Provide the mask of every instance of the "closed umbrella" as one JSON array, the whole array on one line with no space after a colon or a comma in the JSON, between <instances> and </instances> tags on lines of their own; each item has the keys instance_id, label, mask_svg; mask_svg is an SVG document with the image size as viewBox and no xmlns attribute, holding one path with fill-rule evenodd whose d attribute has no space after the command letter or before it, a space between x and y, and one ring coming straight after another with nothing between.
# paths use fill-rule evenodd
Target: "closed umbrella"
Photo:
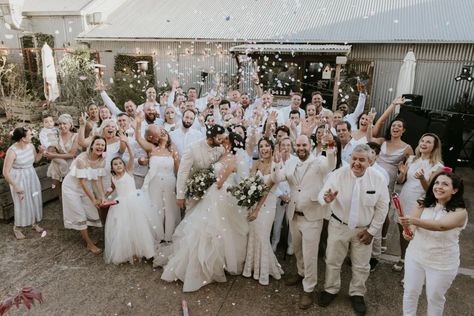
<instances>
[{"instance_id":1,"label":"closed umbrella","mask_svg":"<svg viewBox=\"0 0 474 316\"><path fill-rule=\"evenodd\" d=\"M398 78L396 92L396 96L400 96L404 94L411 94L413 93L415 77L416 59L414 53L410 50L406 55L403 61L403 63L400 69L399 77ZM399 106L396 107L395 112L397 115L399 112Z\"/></svg>"},{"instance_id":2,"label":"closed umbrella","mask_svg":"<svg viewBox=\"0 0 474 316\"><path fill-rule=\"evenodd\" d=\"M44 83L44 93L47 100L51 102L56 100L59 96L59 86L57 80L57 76L55 68L54 58L52 52L52 50L46 42L41 49L42 67Z\"/></svg>"}]
</instances>

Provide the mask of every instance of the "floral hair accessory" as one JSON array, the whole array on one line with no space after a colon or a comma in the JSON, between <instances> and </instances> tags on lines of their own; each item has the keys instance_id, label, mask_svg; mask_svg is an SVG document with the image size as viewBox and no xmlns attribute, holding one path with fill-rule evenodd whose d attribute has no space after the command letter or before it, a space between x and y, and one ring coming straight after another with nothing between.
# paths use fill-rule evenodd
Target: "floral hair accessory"
<instances>
[{"instance_id":1,"label":"floral hair accessory","mask_svg":"<svg viewBox=\"0 0 474 316\"><path fill-rule=\"evenodd\" d=\"M447 167L443 167L441 170L444 172L452 173L453 171L453 169L449 167L445 166Z\"/></svg>"}]
</instances>

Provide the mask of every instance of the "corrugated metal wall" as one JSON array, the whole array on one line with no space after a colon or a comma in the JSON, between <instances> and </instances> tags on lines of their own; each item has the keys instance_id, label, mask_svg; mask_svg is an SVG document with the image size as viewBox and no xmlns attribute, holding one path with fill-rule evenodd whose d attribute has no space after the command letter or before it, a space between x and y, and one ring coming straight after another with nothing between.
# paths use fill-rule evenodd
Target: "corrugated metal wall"
<instances>
[{"instance_id":1,"label":"corrugated metal wall","mask_svg":"<svg viewBox=\"0 0 474 316\"><path fill-rule=\"evenodd\" d=\"M372 92L372 103L376 108L378 113L382 112L395 97L395 93L399 70L405 55L411 48L414 52L417 60L414 94L423 95L423 108L442 110L446 109L458 100L461 95L470 88L468 82L455 82L453 78L460 73L464 64L474 65L474 44L354 44L349 58L353 60L374 61L374 80ZM227 51L230 47L241 44L237 42L222 43L208 42L124 42L118 41L112 42L91 42L91 48L99 50L101 57L101 62L107 65L106 77L110 78L113 74L114 56L118 54L134 54L153 55L155 62L154 66L157 82L161 84L173 78L179 78L184 87L197 86L200 81L201 71L209 72L213 66L215 72L221 73L229 79L230 75L237 74L238 69L236 61ZM250 77L252 70L244 66L245 79L242 90L247 91L251 88ZM208 79L203 84L203 91L208 91L210 84ZM470 95L474 96L473 88Z\"/></svg>"},{"instance_id":2,"label":"corrugated metal wall","mask_svg":"<svg viewBox=\"0 0 474 316\"><path fill-rule=\"evenodd\" d=\"M38 32L54 35L55 39L55 44L56 48L60 48L67 47L74 45L76 36L84 30L84 21L83 17L79 16L36 16L31 19L31 28L35 33Z\"/></svg>"},{"instance_id":3,"label":"corrugated metal wall","mask_svg":"<svg viewBox=\"0 0 474 316\"><path fill-rule=\"evenodd\" d=\"M352 50L349 58L355 60L366 60L373 61L375 65L374 74L374 83L372 93L372 101L379 113L396 97L395 93L399 71L406 53L412 48L417 60L415 79L414 94L423 95L423 108L435 110L445 110L456 102L464 92L470 91L470 96L474 97L474 89L469 89L469 85L474 85L465 81L457 82L453 79L460 74L463 65L474 65L474 44L419 44L415 45L403 44L384 45L374 44L360 45L362 44L352 45Z\"/></svg>"}]
</instances>

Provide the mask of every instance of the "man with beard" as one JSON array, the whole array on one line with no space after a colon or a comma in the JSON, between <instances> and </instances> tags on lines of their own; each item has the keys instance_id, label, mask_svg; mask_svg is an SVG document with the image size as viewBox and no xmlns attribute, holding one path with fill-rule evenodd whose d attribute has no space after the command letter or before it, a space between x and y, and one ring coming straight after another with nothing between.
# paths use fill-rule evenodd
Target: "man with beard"
<instances>
[{"instance_id":1,"label":"man with beard","mask_svg":"<svg viewBox=\"0 0 474 316\"><path fill-rule=\"evenodd\" d=\"M119 109L113 101L108 95L105 90L105 86L103 82L99 80L96 83L96 90L100 91L100 94L103 101L106 106L114 117L118 117L120 113L124 113L124 112ZM125 113L126 113L132 120L134 118L137 110L137 107L135 103L131 100L127 100L124 104Z\"/></svg>"},{"instance_id":2,"label":"man with beard","mask_svg":"<svg viewBox=\"0 0 474 316\"><path fill-rule=\"evenodd\" d=\"M202 139L205 136L198 129L192 128L193 124L195 120L195 112L191 109L185 109L182 118L181 126L176 129L170 133L170 137L172 142L176 146L179 157L182 157L187 147L188 149L190 145Z\"/></svg>"},{"instance_id":3,"label":"man with beard","mask_svg":"<svg viewBox=\"0 0 474 316\"><path fill-rule=\"evenodd\" d=\"M341 266L350 248L350 254L352 273L352 277L349 287L349 293L352 306L357 315L365 315L366 309L364 298L366 291L365 283L370 273L370 266L369 262L372 251L372 241L375 234L381 229L388 210L389 196L386 181L383 176L373 168L369 168L371 157L371 148L365 144L358 144L352 152L350 165L339 168L330 175L319 195L319 201L321 205L329 204L332 212L329 222L326 256L326 267L324 291L320 293L318 304L323 307L327 306L333 301L340 289L341 282L340 278Z\"/></svg>"},{"instance_id":4,"label":"man with beard","mask_svg":"<svg viewBox=\"0 0 474 316\"><path fill-rule=\"evenodd\" d=\"M186 206L185 197L186 183L190 175L194 171L205 168L208 168L219 159L224 152L224 149L221 145L225 136L225 128L216 124L207 130L206 134L206 138L193 143L189 146L187 146L181 159L176 181L177 189L176 197L178 206L183 210ZM184 115L183 120L188 112L187 110Z\"/></svg>"},{"instance_id":5,"label":"man with beard","mask_svg":"<svg viewBox=\"0 0 474 316\"><path fill-rule=\"evenodd\" d=\"M146 91L146 102L138 106L137 111L143 111L146 104L149 104L153 106L157 113L159 113L160 108L160 104L158 103L156 99L157 95L156 91L154 87L148 87Z\"/></svg>"},{"instance_id":6,"label":"man with beard","mask_svg":"<svg viewBox=\"0 0 474 316\"><path fill-rule=\"evenodd\" d=\"M153 104L147 103L145 103L143 107L143 111L144 119L141 130L141 134L143 137L146 128L150 125L154 125L161 126L163 125L163 120L160 119Z\"/></svg>"},{"instance_id":7,"label":"man with beard","mask_svg":"<svg viewBox=\"0 0 474 316\"><path fill-rule=\"evenodd\" d=\"M313 104L316 108L316 115L318 115L322 113L324 111L329 111L329 110L323 107L324 100L322 96L322 93L318 91L316 91L312 93L311 102L310 104Z\"/></svg>"},{"instance_id":8,"label":"man with beard","mask_svg":"<svg viewBox=\"0 0 474 316\"><path fill-rule=\"evenodd\" d=\"M286 180L290 188L290 198L287 212L290 223L290 229L297 266L297 274L285 280L287 285L296 285L302 282L304 292L300 295L299 308L306 309L313 304L313 292L317 284L318 249L325 211L318 202L318 197L326 176L336 167L336 157L333 149L328 149L327 157L311 155L311 146L309 138L305 135L300 135L296 141L296 152L298 159L288 160L284 166L281 162L279 151L275 153L275 160L276 164L273 169L272 176L275 183ZM332 140L332 135L327 134L325 138L329 144Z\"/></svg>"}]
</instances>

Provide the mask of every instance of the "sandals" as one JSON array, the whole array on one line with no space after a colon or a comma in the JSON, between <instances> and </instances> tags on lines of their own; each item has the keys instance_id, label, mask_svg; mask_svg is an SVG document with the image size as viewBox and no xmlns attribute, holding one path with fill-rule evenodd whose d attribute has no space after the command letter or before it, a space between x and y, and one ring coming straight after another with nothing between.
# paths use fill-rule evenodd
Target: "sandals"
<instances>
[{"instance_id":1,"label":"sandals","mask_svg":"<svg viewBox=\"0 0 474 316\"><path fill-rule=\"evenodd\" d=\"M13 230L14 234L16 239L18 240L22 240L26 238L24 234L15 226L14 225Z\"/></svg>"},{"instance_id":2,"label":"sandals","mask_svg":"<svg viewBox=\"0 0 474 316\"><path fill-rule=\"evenodd\" d=\"M397 272L401 272L403 270L404 266L404 259L400 259L397 263L392 266L392 270Z\"/></svg>"},{"instance_id":3,"label":"sandals","mask_svg":"<svg viewBox=\"0 0 474 316\"><path fill-rule=\"evenodd\" d=\"M97 247L93 248L91 248L87 247L88 250L95 255L100 255L103 251L102 249Z\"/></svg>"},{"instance_id":4,"label":"sandals","mask_svg":"<svg viewBox=\"0 0 474 316\"><path fill-rule=\"evenodd\" d=\"M45 230L37 224L36 223L32 225L32 229L34 229L37 233L41 233Z\"/></svg>"}]
</instances>

